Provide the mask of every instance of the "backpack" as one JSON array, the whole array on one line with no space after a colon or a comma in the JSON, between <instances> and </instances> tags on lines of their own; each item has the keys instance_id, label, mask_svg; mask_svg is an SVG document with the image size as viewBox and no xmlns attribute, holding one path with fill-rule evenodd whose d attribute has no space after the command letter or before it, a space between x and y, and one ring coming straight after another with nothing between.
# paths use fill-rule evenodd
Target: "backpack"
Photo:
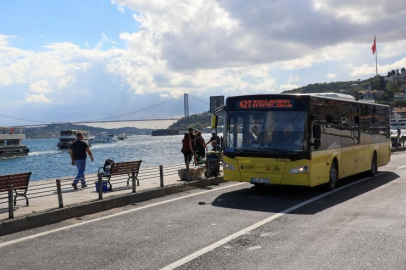
<instances>
[{"instance_id":1,"label":"backpack","mask_svg":"<svg viewBox=\"0 0 406 270\"><path fill-rule=\"evenodd\" d=\"M110 159L106 159L106 160L103 166L103 170L105 174L110 174L112 171L115 163L114 161Z\"/></svg>"}]
</instances>

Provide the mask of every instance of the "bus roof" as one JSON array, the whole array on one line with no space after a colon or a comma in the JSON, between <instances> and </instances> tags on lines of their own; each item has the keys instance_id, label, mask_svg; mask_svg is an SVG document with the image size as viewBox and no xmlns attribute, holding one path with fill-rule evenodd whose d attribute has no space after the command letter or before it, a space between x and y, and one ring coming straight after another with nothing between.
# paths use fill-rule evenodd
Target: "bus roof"
<instances>
[{"instance_id":1,"label":"bus roof","mask_svg":"<svg viewBox=\"0 0 406 270\"><path fill-rule=\"evenodd\" d=\"M356 101L354 97L350 95L331 92L328 92L324 93L288 93L268 94L259 94L251 95L231 96L226 99L231 98L247 97L260 96L276 95L295 96L305 96L319 98L331 99L340 100L359 103L368 103L372 105L389 107L388 105L376 103L368 102L364 100L360 100Z\"/></svg>"}]
</instances>

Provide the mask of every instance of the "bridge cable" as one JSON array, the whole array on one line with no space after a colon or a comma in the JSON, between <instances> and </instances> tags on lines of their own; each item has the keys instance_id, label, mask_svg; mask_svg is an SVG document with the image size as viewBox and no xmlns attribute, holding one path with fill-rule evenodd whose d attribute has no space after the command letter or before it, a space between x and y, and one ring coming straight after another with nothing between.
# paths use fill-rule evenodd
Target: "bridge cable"
<instances>
[{"instance_id":1,"label":"bridge cable","mask_svg":"<svg viewBox=\"0 0 406 270\"><path fill-rule=\"evenodd\" d=\"M163 105L174 100L176 100L176 98L171 98L173 99L166 100L162 102L154 104L150 106L137 110L122 114L104 118L90 120L84 121L68 121L62 122L40 121L27 119L10 116L8 115L0 114L0 116L16 120L24 121L29 122L42 123L46 124L53 123L80 123L95 122L105 120L107 120L120 117L136 113Z\"/></svg>"},{"instance_id":2,"label":"bridge cable","mask_svg":"<svg viewBox=\"0 0 406 270\"><path fill-rule=\"evenodd\" d=\"M208 105L209 105L211 104L198 98L192 95L188 94L189 96L199 101Z\"/></svg>"}]
</instances>

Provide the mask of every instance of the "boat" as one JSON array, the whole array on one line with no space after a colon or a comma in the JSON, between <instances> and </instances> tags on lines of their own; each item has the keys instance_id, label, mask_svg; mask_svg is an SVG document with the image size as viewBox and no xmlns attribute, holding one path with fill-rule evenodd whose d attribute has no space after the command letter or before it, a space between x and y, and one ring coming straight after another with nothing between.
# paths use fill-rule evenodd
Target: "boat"
<instances>
[{"instance_id":1,"label":"boat","mask_svg":"<svg viewBox=\"0 0 406 270\"><path fill-rule=\"evenodd\" d=\"M179 130L171 129L156 129L158 130L153 130L151 134L151 136L166 136L175 135L179 135Z\"/></svg>"},{"instance_id":2,"label":"boat","mask_svg":"<svg viewBox=\"0 0 406 270\"><path fill-rule=\"evenodd\" d=\"M89 146L90 148L91 144L89 142L90 133L89 131L73 130L68 129L66 130L61 130L60 133L59 142L57 143L57 147L60 149L69 149L73 142L77 141L76 137L77 133L82 133L84 137L83 141L87 143Z\"/></svg>"},{"instance_id":3,"label":"boat","mask_svg":"<svg viewBox=\"0 0 406 270\"><path fill-rule=\"evenodd\" d=\"M128 139L128 138L125 132L122 132L117 136L118 140L123 140Z\"/></svg>"},{"instance_id":4,"label":"boat","mask_svg":"<svg viewBox=\"0 0 406 270\"><path fill-rule=\"evenodd\" d=\"M93 138L89 139L89 142L92 143L108 143L117 142L118 139L117 138L114 134L108 134L108 132L101 132L101 133L94 136Z\"/></svg>"},{"instance_id":5,"label":"boat","mask_svg":"<svg viewBox=\"0 0 406 270\"><path fill-rule=\"evenodd\" d=\"M19 133L16 133L13 128L9 128L1 127L0 130L2 130L0 133L0 158L9 157L21 156L28 155L29 151L28 147L23 145L22 145L21 141L26 138L24 133L23 135L21 127ZM7 129L7 134L6 132Z\"/></svg>"}]
</instances>

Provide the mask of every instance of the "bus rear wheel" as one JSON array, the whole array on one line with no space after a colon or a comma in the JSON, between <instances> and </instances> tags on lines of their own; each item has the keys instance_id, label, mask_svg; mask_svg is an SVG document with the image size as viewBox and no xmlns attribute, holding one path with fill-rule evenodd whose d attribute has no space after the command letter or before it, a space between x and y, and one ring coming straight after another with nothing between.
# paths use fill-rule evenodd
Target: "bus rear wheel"
<instances>
[{"instance_id":1,"label":"bus rear wheel","mask_svg":"<svg viewBox=\"0 0 406 270\"><path fill-rule=\"evenodd\" d=\"M329 179L329 181L327 185L327 190L330 191L334 190L338 185L338 177L337 166L336 162L333 162L330 168Z\"/></svg>"},{"instance_id":2,"label":"bus rear wheel","mask_svg":"<svg viewBox=\"0 0 406 270\"><path fill-rule=\"evenodd\" d=\"M377 166L377 161L376 154L374 154L374 155L371 162L371 168L369 172L369 175L372 176L376 175L377 171L378 171Z\"/></svg>"}]
</instances>

